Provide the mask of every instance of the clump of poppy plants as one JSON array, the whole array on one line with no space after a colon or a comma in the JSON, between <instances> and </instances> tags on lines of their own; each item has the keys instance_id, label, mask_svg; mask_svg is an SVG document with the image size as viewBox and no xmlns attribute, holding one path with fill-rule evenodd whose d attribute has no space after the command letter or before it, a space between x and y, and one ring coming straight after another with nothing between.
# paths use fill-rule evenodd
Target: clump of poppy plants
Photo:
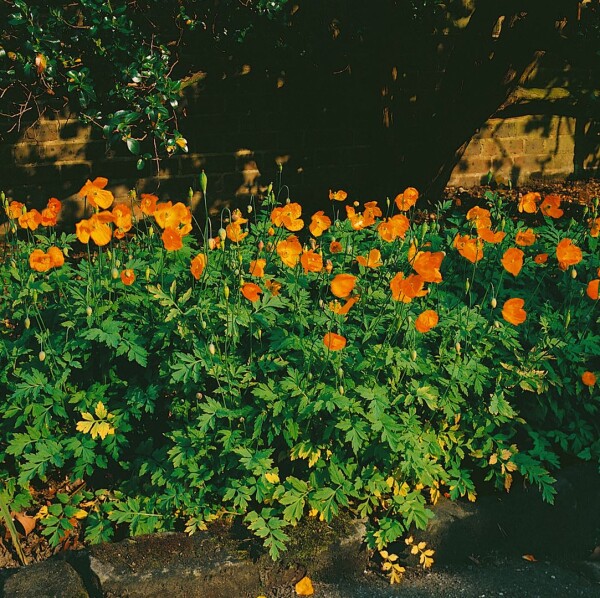
<instances>
[{"instance_id":1,"label":"clump of poppy plants","mask_svg":"<svg viewBox=\"0 0 600 598\"><path fill-rule=\"evenodd\" d=\"M197 227L187 201L161 201L157 195L133 193L117 203L101 176L81 187L86 213L70 234L56 231L62 202L52 197L42 212L3 198L2 209L7 225L0 270L3 292L0 307L0 395L5 397L0 422L0 476L13 503L36 514L29 489L61 475L83 482L81 491L39 511L39 524L56 546L76 527L84 526L88 542L108 541L119 527L134 534L175 529L200 530L216 518L241 518L277 559L287 542L286 528L311 515L330 522L342 509L369 518L368 545L378 550L426 525L439 498L477 500L476 477L506 492L517 478L538 487L546 500L554 499L553 474L565 457L600 462L599 324L600 222L597 200L575 220L564 215L561 197L527 193L514 205L493 194L463 214L446 201L426 213L420 211L418 190L410 188L385 201L355 201L343 190L329 191L329 208L305 215L300 203L270 189L264 199L222 215L216 226Z\"/></svg>"}]
</instances>

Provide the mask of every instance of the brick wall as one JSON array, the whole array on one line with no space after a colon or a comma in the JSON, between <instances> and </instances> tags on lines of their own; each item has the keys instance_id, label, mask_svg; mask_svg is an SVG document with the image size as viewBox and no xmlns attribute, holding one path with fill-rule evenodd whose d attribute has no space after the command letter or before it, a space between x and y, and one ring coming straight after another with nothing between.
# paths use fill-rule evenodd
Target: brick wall
<instances>
[{"instance_id":1,"label":"brick wall","mask_svg":"<svg viewBox=\"0 0 600 598\"><path fill-rule=\"evenodd\" d=\"M81 208L75 194L88 177L107 176L116 198L125 198L129 189L135 187L141 192L156 192L164 199L186 199L190 186L194 191L194 202L199 200L198 175L203 168L209 176L209 200L215 214L223 206L245 202L275 179L278 161L284 162L284 182L289 185L291 196L310 206L322 204L330 188L345 188L360 200L380 199L386 195L378 185L381 178L378 152L385 146L389 133L383 125L381 95L355 86L351 79L338 79L334 83L318 82L318 93L310 93L291 80L281 88L266 88L263 79L235 78L222 84L192 90L185 100L187 116L179 124L188 139L191 153L164 160L158 173L148 166L140 173L135 169L135 160L122 149L107 151L99 132L64 114L55 115L25 129L18 139L0 146L0 187L11 198L27 201L31 205L42 205L51 195L66 200L66 208L74 218L80 216ZM451 185L466 187L486 182L490 176L500 182L516 185L547 178L566 177L584 170L596 175L600 161L597 127L588 121L565 115L534 115L489 120L473 138L450 180Z\"/></svg>"}]
</instances>

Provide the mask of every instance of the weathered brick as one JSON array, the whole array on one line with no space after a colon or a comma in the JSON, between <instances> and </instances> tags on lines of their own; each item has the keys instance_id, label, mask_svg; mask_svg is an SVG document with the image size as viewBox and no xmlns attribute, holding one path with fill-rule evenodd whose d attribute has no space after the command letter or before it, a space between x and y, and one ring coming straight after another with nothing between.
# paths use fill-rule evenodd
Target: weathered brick
<instances>
[{"instance_id":1,"label":"weathered brick","mask_svg":"<svg viewBox=\"0 0 600 598\"><path fill-rule=\"evenodd\" d=\"M43 123L37 123L24 130L23 137L24 140L38 142L38 143L57 140L59 138L58 129L58 121L46 121Z\"/></svg>"}]
</instances>

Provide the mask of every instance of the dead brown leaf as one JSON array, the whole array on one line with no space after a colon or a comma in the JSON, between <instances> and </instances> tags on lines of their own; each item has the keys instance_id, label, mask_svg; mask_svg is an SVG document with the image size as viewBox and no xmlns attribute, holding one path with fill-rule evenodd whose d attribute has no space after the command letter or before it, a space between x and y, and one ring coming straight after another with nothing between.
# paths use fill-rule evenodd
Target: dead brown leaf
<instances>
[{"instance_id":1,"label":"dead brown leaf","mask_svg":"<svg viewBox=\"0 0 600 598\"><path fill-rule=\"evenodd\" d=\"M34 529L36 525L37 521L37 517L30 516L23 512L13 514L15 520L20 524L23 530L25 536L29 535Z\"/></svg>"}]
</instances>

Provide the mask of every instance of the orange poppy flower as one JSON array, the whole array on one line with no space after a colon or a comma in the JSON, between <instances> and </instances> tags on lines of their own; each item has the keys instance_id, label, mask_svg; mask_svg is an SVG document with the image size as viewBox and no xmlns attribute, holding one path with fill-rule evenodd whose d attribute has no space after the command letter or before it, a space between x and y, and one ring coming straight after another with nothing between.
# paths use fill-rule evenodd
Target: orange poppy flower
<instances>
[{"instance_id":1,"label":"orange poppy flower","mask_svg":"<svg viewBox=\"0 0 600 598\"><path fill-rule=\"evenodd\" d=\"M45 272L49 270L53 267L53 260L51 256L40 249L36 249L32 251L29 257L29 262L30 268L36 271L41 272Z\"/></svg>"},{"instance_id":2,"label":"orange poppy flower","mask_svg":"<svg viewBox=\"0 0 600 598\"><path fill-rule=\"evenodd\" d=\"M274 296L280 295L279 294L282 287L282 284L274 280L267 280L266 279L265 284L270 293Z\"/></svg>"},{"instance_id":3,"label":"orange poppy flower","mask_svg":"<svg viewBox=\"0 0 600 598\"><path fill-rule=\"evenodd\" d=\"M415 327L418 332L422 333L426 333L438 324L439 319L438 315L435 311L431 310L426 310L420 314L417 318L415 322Z\"/></svg>"},{"instance_id":4,"label":"orange poppy flower","mask_svg":"<svg viewBox=\"0 0 600 598\"><path fill-rule=\"evenodd\" d=\"M81 243L88 243L90 238L91 230L90 222L86 219L82 219L80 222L76 223L76 235L78 239Z\"/></svg>"},{"instance_id":5,"label":"orange poppy flower","mask_svg":"<svg viewBox=\"0 0 600 598\"><path fill-rule=\"evenodd\" d=\"M348 297L354 288L356 283L356 277L350 274L341 273L335 276L330 285L331 291L336 297L340 298L344 298Z\"/></svg>"},{"instance_id":6,"label":"orange poppy flower","mask_svg":"<svg viewBox=\"0 0 600 598\"><path fill-rule=\"evenodd\" d=\"M245 218L241 218L234 222L231 223L226 226L226 234L230 241L237 243L241 242L249 233L247 230L245 231L242 230L241 225L246 223L249 221Z\"/></svg>"},{"instance_id":7,"label":"orange poppy flower","mask_svg":"<svg viewBox=\"0 0 600 598\"><path fill-rule=\"evenodd\" d=\"M302 246L295 235L291 235L286 239L278 242L277 245L276 250L283 263L287 266L291 268L295 267L300 260L300 255L302 252Z\"/></svg>"},{"instance_id":8,"label":"orange poppy flower","mask_svg":"<svg viewBox=\"0 0 600 598\"><path fill-rule=\"evenodd\" d=\"M502 310L502 317L508 322L514 325L521 325L526 319L526 313L523 308L524 304L524 300L520 298L510 298L504 304Z\"/></svg>"},{"instance_id":9,"label":"orange poppy flower","mask_svg":"<svg viewBox=\"0 0 600 598\"><path fill-rule=\"evenodd\" d=\"M510 248L505 251L501 261L504 269L516 277L522 269L523 264L524 252L517 248Z\"/></svg>"},{"instance_id":10,"label":"orange poppy flower","mask_svg":"<svg viewBox=\"0 0 600 598\"><path fill-rule=\"evenodd\" d=\"M166 227L161 236L164 246L167 251L176 251L182 248L183 246L182 238L177 229L170 227Z\"/></svg>"},{"instance_id":11,"label":"orange poppy flower","mask_svg":"<svg viewBox=\"0 0 600 598\"><path fill-rule=\"evenodd\" d=\"M547 196L542 202L540 206L540 209L543 215L549 217L556 219L562 217L564 213L562 209L560 209L561 200L561 196L552 194Z\"/></svg>"},{"instance_id":12,"label":"orange poppy flower","mask_svg":"<svg viewBox=\"0 0 600 598\"><path fill-rule=\"evenodd\" d=\"M543 264L547 262L549 255L546 253L538 253L534 258L534 262L538 264Z\"/></svg>"},{"instance_id":13,"label":"orange poppy flower","mask_svg":"<svg viewBox=\"0 0 600 598\"><path fill-rule=\"evenodd\" d=\"M380 236L385 242L394 242L398 237L404 239L406 233L410 227L410 222L406 216L402 214L397 214L386 221L379 224L377 229Z\"/></svg>"},{"instance_id":14,"label":"orange poppy flower","mask_svg":"<svg viewBox=\"0 0 600 598\"><path fill-rule=\"evenodd\" d=\"M492 230L488 228L482 228L477 230L479 238L488 243L493 244L497 244L502 242L506 235L506 233L502 231L492 232Z\"/></svg>"},{"instance_id":15,"label":"orange poppy flower","mask_svg":"<svg viewBox=\"0 0 600 598\"><path fill-rule=\"evenodd\" d=\"M85 184L79 191L79 196L86 199L93 207L98 207L104 209L108 209L115 199L111 192L104 189L108 183L108 179L101 177L97 177L93 181L87 180Z\"/></svg>"},{"instance_id":16,"label":"orange poppy flower","mask_svg":"<svg viewBox=\"0 0 600 598\"><path fill-rule=\"evenodd\" d=\"M600 217L598 217L594 219L589 219L588 222L590 229L590 236L594 238L597 238L600 234Z\"/></svg>"},{"instance_id":17,"label":"orange poppy flower","mask_svg":"<svg viewBox=\"0 0 600 598\"><path fill-rule=\"evenodd\" d=\"M207 264L207 256L202 253L195 256L192 260L190 266L190 270L193 276L197 280L199 280Z\"/></svg>"},{"instance_id":18,"label":"orange poppy flower","mask_svg":"<svg viewBox=\"0 0 600 598\"><path fill-rule=\"evenodd\" d=\"M368 268L377 268L383 265L383 263L381 260L381 252L377 249L371 249L367 257L357 256L356 261L362 266Z\"/></svg>"},{"instance_id":19,"label":"orange poppy flower","mask_svg":"<svg viewBox=\"0 0 600 598\"><path fill-rule=\"evenodd\" d=\"M41 211L41 225L48 227L56 226L57 222L57 213L52 210L46 208Z\"/></svg>"},{"instance_id":20,"label":"orange poppy flower","mask_svg":"<svg viewBox=\"0 0 600 598\"><path fill-rule=\"evenodd\" d=\"M158 203L156 206L153 215L157 223L162 229L169 228L177 228L184 222L191 221L191 212L188 217L189 208L179 201L173 205L171 201Z\"/></svg>"},{"instance_id":21,"label":"orange poppy flower","mask_svg":"<svg viewBox=\"0 0 600 598\"><path fill-rule=\"evenodd\" d=\"M302 266L305 272L320 272L323 268L323 260L321 255L311 250L302 253L300 260Z\"/></svg>"},{"instance_id":22,"label":"orange poppy flower","mask_svg":"<svg viewBox=\"0 0 600 598\"><path fill-rule=\"evenodd\" d=\"M346 210L347 217L351 224L351 227L355 230L360 230L364 228L369 225L366 220L362 213L357 213L353 207L349 206L345 206ZM375 221L373 220L371 224Z\"/></svg>"},{"instance_id":23,"label":"orange poppy flower","mask_svg":"<svg viewBox=\"0 0 600 598\"><path fill-rule=\"evenodd\" d=\"M358 302L360 296L356 295L355 296L348 298L344 304L345 305L341 305L339 301L335 300L329 303L329 308L333 313L341 315L347 315L349 311L354 304Z\"/></svg>"},{"instance_id":24,"label":"orange poppy flower","mask_svg":"<svg viewBox=\"0 0 600 598\"><path fill-rule=\"evenodd\" d=\"M274 207L271 213L271 222L278 227L284 226L288 231L297 232L303 228L304 224L300 217L301 215L301 207L299 203L292 202L281 207Z\"/></svg>"},{"instance_id":25,"label":"orange poppy flower","mask_svg":"<svg viewBox=\"0 0 600 598\"><path fill-rule=\"evenodd\" d=\"M594 373L589 371L587 371L582 374L581 379L583 384L589 387L591 387L595 385L597 381L597 379Z\"/></svg>"},{"instance_id":26,"label":"orange poppy flower","mask_svg":"<svg viewBox=\"0 0 600 598\"><path fill-rule=\"evenodd\" d=\"M10 202L10 203L6 211L7 215L10 219L17 219L24 213L25 205L22 203L14 200Z\"/></svg>"},{"instance_id":27,"label":"orange poppy flower","mask_svg":"<svg viewBox=\"0 0 600 598\"><path fill-rule=\"evenodd\" d=\"M458 250L460 255L469 261L475 263L483 258L483 243L481 239L472 238L467 235L463 236L457 235L454 240L454 245Z\"/></svg>"},{"instance_id":28,"label":"orange poppy flower","mask_svg":"<svg viewBox=\"0 0 600 598\"><path fill-rule=\"evenodd\" d=\"M48 249L47 253L50 257L52 262L52 267L61 267L65 261L63 252L57 247L52 246Z\"/></svg>"},{"instance_id":29,"label":"orange poppy flower","mask_svg":"<svg viewBox=\"0 0 600 598\"><path fill-rule=\"evenodd\" d=\"M482 208L478 206L475 206L468 211L466 215L466 219L473 222L477 230L482 229L491 229L491 215L489 210Z\"/></svg>"},{"instance_id":30,"label":"orange poppy flower","mask_svg":"<svg viewBox=\"0 0 600 598\"><path fill-rule=\"evenodd\" d=\"M112 221L112 215L108 212L102 212L91 216L89 220L84 219L76 224L76 235L79 241L83 243L88 243L90 238L99 246L103 246L109 243L112 236L112 231L108 223Z\"/></svg>"},{"instance_id":31,"label":"orange poppy flower","mask_svg":"<svg viewBox=\"0 0 600 598\"><path fill-rule=\"evenodd\" d=\"M242 295L247 299L252 302L258 301L260 298L260 296L263 292L257 284L253 283L246 283L242 285L241 290Z\"/></svg>"},{"instance_id":32,"label":"orange poppy flower","mask_svg":"<svg viewBox=\"0 0 600 598\"><path fill-rule=\"evenodd\" d=\"M265 259L257 259L251 261L249 267L249 274L256 277L264 277L264 269L267 263Z\"/></svg>"},{"instance_id":33,"label":"orange poppy flower","mask_svg":"<svg viewBox=\"0 0 600 598\"><path fill-rule=\"evenodd\" d=\"M364 214L365 220L369 223L365 226L369 226L375 222L375 218L382 217L382 212L378 205L376 201L372 201L364 204Z\"/></svg>"},{"instance_id":34,"label":"orange poppy flower","mask_svg":"<svg viewBox=\"0 0 600 598\"><path fill-rule=\"evenodd\" d=\"M343 252L343 247L340 242L333 240L330 244L329 249L332 254L336 253L340 253Z\"/></svg>"},{"instance_id":35,"label":"orange poppy flower","mask_svg":"<svg viewBox=\"0 0 600 598\"><path fill-rule=\"evenodd\" d=\"M515 238L515 244L522 246L530 246L534 244L537 240L537 236L531 228L524 231L518 231Z\"/></svg>"},{"instance_id":36,"label":"orange poppy flower","mask_svg":"<svg viewBox=\"0 0 600 598\"><path fill-rule=\"evenodd\" d=\"M395 201L396 205L400 211L407 211L414 206L419 197L419 193L414 187L409 187L404 190L404 192L396 196Z\"/></svg>"},{"instance_id":37,"label":"orange poppy flower","mask_svg":"<svg viewBox=\"0 0 600 598\"><path fill-rule=\"evenodd\" d=\"M345 191L341 190L334 192L330 190L329 193L329 199L332 200L339 201L343 201L347 198L347 194Z\"/></svg>"},{"instance_id":38,"label":"orange poppy flower","mask_svg":"<svg viewBox=\"0 0 600 598\"><path fill-rule=\"evenodd\" d=\"M61 201L56 198L52 197L48 200L47 205L47 209L57 214L61 211L62 207L62 205Z\"/></svg>"},{"instance_id":39,"label":"orange poppy flower","mask_svg":"<svg viewBox=\"0 0 600 598\"><path fill-rule=\"evenodd\" d=\"M578 264L582 259L582 251L575 245L574 245L571 239L565 238L558 243L556 250L556 254L559 264L559 268L564 271L570 266Z\"/></svg>"},{"instance_id":40,"label":"orange poppy flower","mask_svg":"<svg viewBox=\"0 0 600 598\"><path fill-rule=\"evenodd\" d=\"M125 234L132 228L132 216L130 208L125 204L121 203L115 205L112 210L114 221L116 228L114 235L116 238L120 239L124 238Z\"/></svg>"},{"instance_id":41,"label":"orange poppy flower","mask_svg":"<svg viewBox=\"0 0 600 598\"><path fill-rule=\"evenodd\" d=\"M428 290L423 288L425 283L422 277L418 274L412 274L405 278L403 272L399 272L390 282L390 287L393 299L405 303L411 302L413 298L424 296L428 293Z\"/></svg>"},{"instance_id":42,"label":"orange poppy flower","mask_svg":"<svg viewBox=\"0 0 600 598\"><path fill-rule=\"evenodd\" d=\"M331 351L338 351L344 349L347 343L346 339L342 336L331 332L325 334L323 341L326 347Z\"/></svg>"},{"instance_id":43,"label":"orange poppy flower","mask_svg":"<svg viewBox=\"0 0 600 598\"><path fill-rule=\"evenodd\" d=\"M153 216L157 206L159 199L156 195L152 194L141 194L141 201L140 206L142 213L149 216Z\"/></svg>"},{"instance_id":44,"label":"orange poppy flower","mask_svg":"<svg viewBox=\"0 0 600 598\"><path fill-rule=\"evenodd\" d=\"M324 215L324 211L321 210L315 213L311 218L311 223L309 227L310 232L316 237L321 236L331 225L331 219Z\"/></svg>"},{"instance_id":45,"label":"orange poppy flower","mask_svg":"<svg viewBox=\"0 0 600 598\"><path fill-rule=\"evenodd\" d=\"M518 210L520 212L532 213L536 213L538 208L537 204L541 199L541 195L537 192L529 192L522 196L519 201Z\"/></svg>"},{"instance_id":46,"label":"orange poppy flower","mask_svg":"<svg viewBox=\"0 0 600 598\"><path fill-rule=\"evenodd\" d=\"M32 209L19 216L18 219L19 225L23 228L27 228L33 231L37 229L42 222L42 216L38 210Z\"/></svg>"},{"instance_id":47,"label":"orange poppy flower","mask_svg":"<svg viewBox=\"0 0 600 598\"><path fill-rule=\"evenodd\" d=\"M442 282L442 276L440 270L441 263L444 258L444 252L427 252L418 252L414 260L413 269L422 277L425 282L436 283Z\"/></svg>"},{"instance_id":48,"label":"orange poppy flower","mask_svg":"<svg viewBox=\"0 0 600 598\"><path fill-rule=\"evenodd\" d=\"M129 286L133 284L136 278L134 271L129 268L124 270L120 273L120 278L123 284L127 286Z\"/></svg>"},{"instance_id":49,"label":"orange poppy flower","mask_svg":"<svg viewBox=\"0 0 600 598\"><path fill-rule=\"evenodd\" d=\"M590 299L594 300L598 300L599 296L600 279L594 279L589 282L587 286L586 293Z\"/></svg>"}]
</instances>

